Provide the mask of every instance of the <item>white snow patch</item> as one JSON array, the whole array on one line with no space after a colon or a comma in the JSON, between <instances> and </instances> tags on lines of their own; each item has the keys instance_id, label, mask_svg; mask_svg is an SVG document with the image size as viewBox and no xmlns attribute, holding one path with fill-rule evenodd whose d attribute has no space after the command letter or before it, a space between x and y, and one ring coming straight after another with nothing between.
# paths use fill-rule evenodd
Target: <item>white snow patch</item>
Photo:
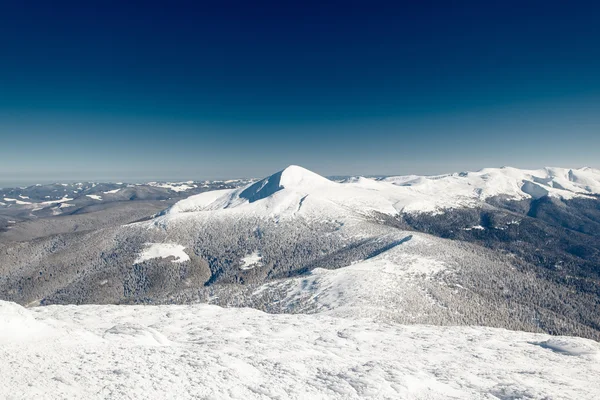
<instances>
[{"instance_id":1,"label":"white snow patch","mask_svg":"<svg viewBox=\"0 0 600 400\"><path fill-rule=\"evenodd\" d=\"M114 194L120 191L122 189L118 188L120 189L116 189L108 191L102 192L105 194Z\"/></svg>"},{"instance_id":2,"label":"white snow patch","mask_svg":"<svg viewBox=\"0 0 600 400\"><path fill-rule=\"evenodd\" d=\"M73 200L73 198L69 198L69 197L65 195L64 197L58 200L55 200L47 201L39 203L39 204L44 205L48 205L67 202Z\"/></svg>"},{"instance_id":3,"label":"white snow patch","mask_svg":"<svg viewBox=\"0 0 600 400\"><path fill-rule=\"evenodd\" d=\"M185 252L185 247L179 244L167 243L146 243L146 247L134 262L137 264L155 258L162 258L175 257L171 262L176 263L184 262L190 260L190 258Z\"/></svg>"},{"instance_id":4,"label":"white snow patch","mask_svg":"<svg viewBox=\"0 0 600 400\"><path fill-rule=\"evenodd\" d=\"M254 251L254 252L246 256L241 259L242 264L240 265L240 269L245 270L251 269L257 266L260 266L261 264L262 257L258 251Z\"/></svg>"},{"instance_id":5,"label":"white snow patch","mask_svg":"<svg viewBox=\"0 0 600 400\"><path fill-rule=\"evenodd\" d=\"M102 199L102 197L98 195L87 195L85 196L95 200L101 201Z\"/></svg>"},{"instance_id":6,"label":"white snow patch","mask_svg":"<svg viewBox=\"0 0 600 400\"><path fill-rule=\"evenodd\" d=\"M4 201L11 202L13 202L18 205L26 205L33 204L30 202L26 202L21 200L10 198L6 198L5 196Z\"/></svg>"},{"instance_id":7,"label":"white snow patch","mask_svg":"<svg viewBox=\"0 0 600 400\"><path fill-rule=\"evenodd\" d=\"M464 228L461 229L468 231L473 230L485 230L485 228L483 226L479 225L475 225L475 226Z\"/></svg>"},{"instance_id":8,"label":"white snow patch","mask_svg":"<svg viewBox=\"0 0 600 400\"><path fill-rule=\"evenodd\" d=\"M181 192L190 190L195 188L197 186L195 185L190 185L189 182L168 183L150 182L146 184L150 186L168 189L173 191L176 192Z\"/></svg>"}]
</instances>

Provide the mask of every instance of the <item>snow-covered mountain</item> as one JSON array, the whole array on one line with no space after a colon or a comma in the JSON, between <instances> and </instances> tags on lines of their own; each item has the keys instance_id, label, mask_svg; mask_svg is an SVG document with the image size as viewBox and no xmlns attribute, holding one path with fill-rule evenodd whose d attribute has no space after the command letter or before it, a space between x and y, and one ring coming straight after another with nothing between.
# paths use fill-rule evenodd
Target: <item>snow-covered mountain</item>
<instances>
[{"instance_id":1,"label":"snow-covered mountain","mask_svg":"<svg viewBox=\"0 0 600 400\"><path fill-rule=\"evenodd\" d=\"M285 169L255 183L241 188L207 193L190 197L177 203L167 211L167 215L204 211L220 212L264 216L275 216L286 217L295 216L316 217L349 215L348 213L364 214L370 211L375 211L391 214L395 213L393 194L394 186L371 181L366 181L360 184L344 184L331 181L299 166L290 166Z\"/></svg>"},{"instance_id":2,"label":"snow-covered mountain","mask_svg":"<svg viewBox=\"0 0 600 400\"><path fill-rule=\"evenodd\" d=\"M6 272L0 282L0 291L4 298L24 304L148 302L173 303L207 302L227 306L248 306L276 313L327 312L337 316L371 317L383 321L437 324L477 324L534 331L600 337L595 309L597 247L594 243L596 222L598 171L589 169L524 171L506 168L436 177L405 177L380 180L361 178L336 183L299 166L291 166L264 179L235 188L202 192L179 201L151 218L92 231L51 236L43 240L6 245L0 256ZM540 198L541 188L548 193Z\"/></svg>"},{"instance_id":3,"label":"snow-covered mountain","mask_svg":"<svg viewBox=\"0 0 600 400\"><path fill-rule=\"evenodd\" d=\"M417 198L423 199L421 203L408 204L404 211L430 211L440 208L454 208L464 206L474 206L491 197L500 196L510 200L536 199L546 196L567 199L589 195L600 194L600 171L586 167L577 169L557 168L546 168L535 170L526 170L508 167L501 168L486 168L476 172L465 172L436 176L398 176L384 178L380 180L403 187Z\"/></svg>"},{"instance_id":4,"label":"snow-covered mountain","mask_svg":"<svg viewBox=\"0 0 600 400\"><path fill-rule=\"evenodd\" d=\"M402 212L434 212L449 208L474 207L491 197L500 196L510 200L519 200L549 196L565 199L600 194L600 171L588 168L577 169L549 168L537 170L523 170L512 168L490 168L475 172L459 173L437 176L401 176L384 178L379 180L360 178L341 183L331 181L299 166L290 166L283 170L254 184L236 189L205 193L190 197L175 204L167 213L172 214L201 211L230 210L234 212L289 216L298 214L321 215L331 212L337 214L350 212L364 214L372 211L392 215Z\"/></svg>"},{"instance_id":5,"label":"snow-covered mountain","mask_svg":"<svg viewBox=\"0 0 600 400\"><path fill-rule=\"evenodd\" d=\"M540 299L529 299L529 292L541 289L547 293L545 301L554 304L562 302L561 296L567 296L567 289L545 280L536 280L512 259L489 249L475 247L462 242L445 240L417 232L403 222L403 214L436 214L454 209L483 207L489 198L500 195L506 201L536 200L526 191L542 180L542 172L520 172L507 168L430 178L390 178L390 182L361 178L342 183L331 181L301 167L291 166L262 180L240 188L203 193L181 200L152 220L129 226L129 230L148 239L138 259L151 259L150 249L161 249L155 253L155 262L182 262L181 248L207 261L208 289L201 294L196 290L183 289L173 301L201 300L224 305L249 306L274 312L297 313L327 312L333 315L376 318L382 321L457 324L470 324L479 321L489 325L532 330L554 330L569 323L542 304ZM552 176L573 176L572 180L587 186L557 189L558 183L547 179L548 193L558 199L586 198L595 191L594 181L564 170L551 169ZM503 221L498 218L494 227L478 221L463 225L456 219L453 228L466 233L493 230L507 232L520 226L524 216L511 214ZM229 284L244 282L244 291L231 293ZM482 291L495 280L501 281L503 285ZM431 194L436 183L441 187L438 195ZM584 176L597 172L583 169ZM537 313L535 323L530 316Z\"/></svg>"},{"instance_id":6,"label":"snow-covered mountain","mask_svg":"<svg viewBox=\"0 0 600 400\"><path fill-rule=\"evenodd\" d=\"M57 306L26 308L0 300L0 397L97 398L168 398L473 398L597 398L600 349L596 342L574 337L551 337L547 333L600 339L598 301L600 294L600 179L598 170L550 168L532 171L504 168L432 177L357 178L334 182L298 166L291 166L260 181L196 194L156 209L156 201L144 212L133 206L116 213L102 207L101 224L85 220L97 211L56 216L15 223L0 236L0 297L23 305L137 303L133 306ZM125 189L106 187L101 194L82 193L82 204L123 194ZM150 185L148 191L167 190L179 196L186 192ZM146 305L208 303L230 307L226 309L211 305ZM28 204L6 208L27 210Z\"/></svg>"}]
</instances>

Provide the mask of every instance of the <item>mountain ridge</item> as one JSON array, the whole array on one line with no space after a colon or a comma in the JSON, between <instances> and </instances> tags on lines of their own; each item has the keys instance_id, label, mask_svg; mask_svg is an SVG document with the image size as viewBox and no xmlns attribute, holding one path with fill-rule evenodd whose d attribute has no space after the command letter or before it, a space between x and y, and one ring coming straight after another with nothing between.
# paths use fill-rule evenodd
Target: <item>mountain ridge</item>
<instances>
[{"instance_id":1,"label":"mountain ridge","mask_svg":"<svg viewBox=\"0 0 600 400\"><path fill-rule=\"evenodd\" d=\"M537 170L524 170L510 167L496 168L485 168L477 172L467 172L433 176L402 176L373 179L360 177L342 182L335 182L299 166L292 165L270 176L241 188L215 193L205 193L190 197L175 204L169 212L174 213L228 209L256 204L248 209L255 212L263 211L258 204L265 204L271 214L280 210L284 215L286 210L295 210L301 198L311 197L308 203L317 201L325 209L333 204L348 210L369 210L384 214L393 215L404 212L442 212L446 209L480 206L489 198L503 196L511 200L536 199L546 196L564 199L600 194L600 172L589 168L571 169L548 167Z\"/></svg>"}]
</instances>

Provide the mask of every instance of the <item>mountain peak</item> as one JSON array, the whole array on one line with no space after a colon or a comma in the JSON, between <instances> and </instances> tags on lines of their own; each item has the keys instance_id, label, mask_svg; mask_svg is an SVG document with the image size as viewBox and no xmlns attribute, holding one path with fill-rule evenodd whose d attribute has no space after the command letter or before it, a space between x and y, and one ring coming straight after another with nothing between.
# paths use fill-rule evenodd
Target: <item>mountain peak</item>
<instances>
[{"instance_id":1,"label":"mountain peak","mask_svg":"<svg viewBox=\"0 0 600 400\"><path fill-rule=\"evenodd\" d=\"M253 184L240 193L240 197L252 202L268 197L280 190L285 189L305 191L321 186L334 184L331 181L311 171L296 165L291 165L286 168L276 173Z\"/></svg>"},{"instance_id":2,"label":"mountain peak","mask_svg":"<svg viewBox=\"0 0 600 400\"><path fill-rule=\"evenodd\" d=\"M311 187L325 185L332 183L331 181L309 170L297 165L291 165L280 172L280 186L284 188L307 187L307 186Z\"/></svg>"}]
</instances>

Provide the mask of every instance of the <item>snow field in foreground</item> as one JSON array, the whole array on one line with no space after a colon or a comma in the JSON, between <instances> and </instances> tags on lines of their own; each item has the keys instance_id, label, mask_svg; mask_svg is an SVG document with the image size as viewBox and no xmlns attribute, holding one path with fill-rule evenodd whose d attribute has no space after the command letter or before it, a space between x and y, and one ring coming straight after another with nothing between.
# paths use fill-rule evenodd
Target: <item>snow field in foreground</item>
<instances>
[{"instance_id":1,"label":"snow field in foreground","mask_svg":"<svg viewBox=\"0 0 600 400\"><path fill-rule=\"evenodd\" d=\"M206 305L182 306L55 306L25 309L13 303L0 302L0 377L0 399L61 399L70 398L135 399L194 398L221 399L345 399L368 398L380 399L549 398L594 399L600 395L600 344L586 339L545 335L478 327L445 327L385 324L362 320L333 318L321 315L272 315L249 309L227 309Z\"/></svg>"}]
</instances>

